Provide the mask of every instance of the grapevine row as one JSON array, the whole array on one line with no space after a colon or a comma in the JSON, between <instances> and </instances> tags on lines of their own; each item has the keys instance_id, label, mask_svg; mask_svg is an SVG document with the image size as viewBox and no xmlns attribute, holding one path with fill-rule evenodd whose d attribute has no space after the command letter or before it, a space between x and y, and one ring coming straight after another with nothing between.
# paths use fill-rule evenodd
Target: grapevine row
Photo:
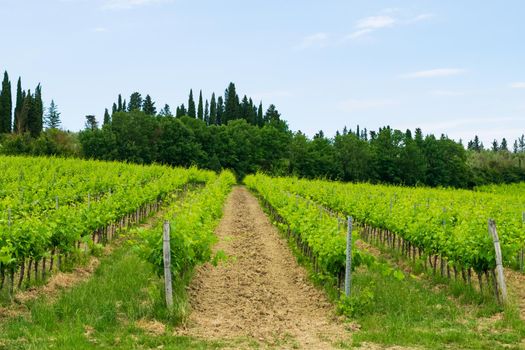
<instances>
[{"instance_id":1,"label":"grapevine row","mask_svg":"<svg viewBox=\"0 0 525 350\"><path fill-rule=\"evenodd\" d=\"M214 231L222 215L223 204L235 181L234 175L230 171L225 171L208 181L203 188L186 194L184 200L176 202L165 211L164 219L170 221L171 231L170 237L171 255L171 266L173 275L178 277L191 270L194 265L210 260L212 253L211 248L216 239ZM155 226L150 229L142 231L141 250L143 257L155 266L157 273L162 274L164 265L163 260L163 243L162 228L163 220L160 220Z\"/></svg>"},{"instance_id":2,"label":"grapevine row","mask_svg":"<svg viewBox=\"0 0 525 350\"><path fill-rule=\"evenodd\" d=\"M166 167L156 167L157 176L151 177L145 177L142 186L129 187L125 177L121 177L122 181L122 187L117 183L114 191L110 192L103 196L97 201L87 201L68 206L61 206L57 208L39 213L28 213L18 216L13 220L0 220L0 263L1 285L3 287L6 274L10 276L12 291L14 275L18 273L20 277L20 285L24 275L24 269L33 263L36 269L40 263L44 273L46 259L51 258L50 264L52 269L53 256L57 255L59 259L63 256L67 256L78 250L81 244L85 246L91 241L100 242L106 239L108 235L113 234L115 226L121 226L130 222L130 220L137 221L153 209L157 209L158 202L172 196L184 186L189 183L206 182L213 178L213 173L194 169L174 169ZM140 171L144 166L126 165L128 172ZM104 176L98 168L90 177ZM113 172L112 167L106 167L107 172ZM119 166L114 170L118 171L123 168ZM144 181L149 178L149 182Z\"/></svg>"},{"instance_id":3,"label":"grapevine row","mask_svg":"<svg viewBox=\"0 0 525 350\"><path fill-rule=\"evenodd\" d=\"M303 254L311 259L315 272L327 279L331 279L333 284L340 288L345 270L346 254L346 228L338 222L338 218L334 217L323 211L319 211L317 206L311 205L309 200L290 194L280 187L274 185L272 178L258 175L248 175L244 181L248 188L257 193L282 231L286 232L289 238L293 239ZM358 250L354 245L352 249L352 270L364 262L370 263L371 257ZM356 232L354 241L358 238Z\"/></svg>"},{"instance_id":4,"label":"grapevine row","mask_svg":"<svg viewBox=\"0 0 525 350\"><path fill-rule=\"evenodd\" d=\"M116 191L134 187L142 187L162 176L165 171L165 167L157 166L143 166L137 165L131 166L124 163L114 163L54 158L35 158L0 156L0 212L4 218L8 213L13 221L19 216L39 214L56 208L57 202L62 206L76 205L105 195Z\"/></svg>"},{"instance_id":5,"label":"grapevine row","mask_svg":"<svg viewBox=\"0 0 525 350\"><path fill-rule=\"evenodd\" d=\"M446 260L451 267L473 269L479 274L493 269L495 265L495 256L492 241L487 232L487 219L494 218L498 224L504 259L509 264L515 263L516 252L524 245L525 237L520 215L522 207L519 202L503 203L501 197L483 193L443 189L409 188L363 184L345 184L318 180L312 181L289 178L272 178L259 174L251 180L257 182L271 182L272 186L279 190L292 192L313 200L326 207L353 217L365 225L393 232L400 236L413 247L424 251L426 255L439 256Z\"/></svg>"}]
</instances>

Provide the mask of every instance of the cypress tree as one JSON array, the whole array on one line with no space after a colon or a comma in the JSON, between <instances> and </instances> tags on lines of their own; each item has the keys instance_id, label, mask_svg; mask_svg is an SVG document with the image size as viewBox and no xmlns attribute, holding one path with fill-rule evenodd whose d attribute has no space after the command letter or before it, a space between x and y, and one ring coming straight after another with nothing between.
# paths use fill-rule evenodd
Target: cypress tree
<instances>
[{"instance_id":1,"label":"cypress tree","mask_svg":"<svg viewBox=\"0 0 525 350\"><path fill-rule=\"evenodd\" d=\"M249 120L250 108L248 99L246 95L244 95L240 107L240 115L239 113L240 118L244 119L248 122L250 122Z\"/></svg>"},{"instance_id":2,"label":"cypress tree","mask_svg":"<svg viewBox=\"0 0 525 350\"><path fill-rule=\"evenodd\" d=\"M18 123L18 133L22 134L29 131L29 127L31 116L33 112L33 97L30 90L26 91L28 92L23 91L22 94L23 103L20 111L17 123Z\"/></svg>"},{"instance_id":3,"label":"cypress tree","mask_svg":"<svg viewBox=\"0 0 525 350\"><path fill-rule=\"evenodd\" d=\"M212 95L210 103L210 111L209 124L212 125L216 125L217 123L217 106L215 97L215 93L212 93Z\"/></svg>"},{"instance_id":4,"label":"cypress tree","mask_svg":"<svg viewBox=\"0 0 525 350\"><path fill-rule=\"evenodd\" d=\"M216 124L219 125L225 124L224 117L224 104L222 96L219 96L218 99L217 103L216 120Z\"/></svg>"},{"instance_id":5,"label":"cypress tree","mask_svg":"<svg viewBox=\"0 0 525 350\"><path fill-rule=\"evenodd\" d=\"M118 100L117 111L120 112L124 111L125 109L125 107L123 107L122 98L121 94L118 95Z\"/></svg>"},{"instance_id":6,"label":"cypress tree","mask_svg":"<svg viewBox=\"0 0 525 350\"><path fill-rule=\"evenodd\" d=\"M249 101L248 105L249 107L248 118L249 122L253 125L257 125L257 107L255 106L254 105L252 98L250 98Z\"/></svg>"},{"instance_id":7,"label":"cypress tree","mask_svg":"<svg viewBox=\"0 0 525 350\"><path fill-rule=\"evenodd\" d=\"M235 84L231 81L229 85L225 91L224 104L225 104L224 111L224 115L222 119L222 124L226 124L230 120L239 119L240 115L240 107L239 98L236 92Z\"/></svg>"},{"instance_id":8,"label":"cypress tree","mask_svg":"<svg viewBox=\"0 0 525 350\"><path fill-rule=\"evenodd\" d=\"M277 110L275 106L276 105L270 104L269 108L268 108L264 117L264 120L267 122L272 122L279 121L280 119L280 114Z\"/></svg>"},{"instance_id":9,"label":"cypress tree","mask_svg":"<svg viewBox=\"0 0 525 350\"><path fill-rule=\"evenodd\" d=\"M112 110L112 114L114 114L118 111L118 107L117 107L116 103L113 103Z\"/></svg>"},{"instance_id":10,"label":"cypress tree","mask_svg":"<svg viewBox=\"0 0 525 350\"><path fill-rule=\"evenodd\" d=\"M36 89L33 97L29 92L27 97L30 101L27 117L27 131L29 131L32 137L38 137L42 130L43 126L43 105L42 101L41 88L40 83Z\"/></svg>"},{"instance_id":11,"label":"cypress tree","mask_svg":"<svg viewBox=\"0 0 525 350\"><path fill-rule=\"evenodd\" d=\"M263 126L264 122L263 110L262 101L261 101L258 108L257 113L257 123L259 126Z\"/></svg>"},{"instance_id":12,"label":"cypress tree","mask_svg":"<svg viewBox=\"0 0 525 350\"><path fill-rule=\"evenodd\" d=\"M104 113L103 124L104 125L109 125L111 121L110 115L108 109L106 108Z\"/></svg>"},{"instance_id":13,"label":"cypress tree","mask_svg":"<svg viewBox=\"0 0 525 350\"><path fill-rule=\"evenodd\" d=\"M10 133L12 129L11 130L12 114L12 105L11 84L8 75L7 71L5 71L1 89L0 94L0 133Z\"/></svg>"},{"instance_id":14,"label":"cypress tree","mask_svg":"<svg viewBox=\"0 0 525 350\"><path fill-rule=\"evenodd\" d=\"M58 129L61 123L60 120L60 114L58 111L57 105L54 102L54 100L52 100L46 114L45 122L47 129ZM106 111L107 113L107 108Z\"/></svg>"},{"instance_id":15,"label":"cypress tree","mask_svg":"<svg viewBox=\"0 0 525 350\"><path fill-rule=\"evenodd\" d=\"M204 120L203 109L203 105L202 90L200 90L199 97L197 112L197 118L200 120Z\"/></svg>"},{"instance_id":16,"label":"cypress tree","mask_svg":"<svg viewBox=\"0 0 525 350\"><path fill-rule=\"evenodd\" d=\"M123 112L127 111L127 104L125 98L122 105L122 110L120 111L125 111Z\"/></svg>"},{"instance_id":17,"label":"cypress tree","mask_svg":"<svg viewBox=\"0 0 525 350\"><path fill-rule=\"evenodd\" d=\"M35 129L37 137L43 130L44 112L44 107L42 97L42 89L40 84L38 84L35 94L35 105L36 109L35 113L36 117Z\"/></svg>"},{"instance_id":18,"label":"cypress tree","mask_svg":"<svg viewBox=\"0 0 525 350\"><path fill-rule=\"evenodd\" d=\"M473 148L476 152L480 152L483 148L481 144L477 135L476 134L473 143Z\"/></svg>"},{"instance_id":19,"label":"cypress tree","mask_svg":"<svg viewBox=\"0 0 525 350\"><path fill-rule=\"evenodd\" d=\"M156 115L156 107L153 105L155 104L152 100L150 96L151 95L147 95L143 103L143 111L148 115Z\"/></svg>"},{"instance_id":20,"label":"cypress tree","mask_svg":"<svg viewBox=\"0 0 525 350\"><path fill-rule=\"evenodd\" d=\"M128 111L141 110L142 108L143 101L140 93L136 92L135 92L130 96L130 100L128 106Z\"/></svg>"},{"instance_id":21,"label":"cypress tree","mask_svg":"<svg viewBox=\"0 0 525 350\"><path fill-rule=\"evenodd\" d=\"M177 110L176 118L177 117L181 117L187 115L187 112L184 104L182 104Z\"/></svg>"},{"instance_id":22,"label":"cypress tree","mask_svg":"<svg viewBox=\"0 0 525 350\"><path fill-rule=\"evenodd\" d=\"M196 111L195 104L193 96L192 89L190 89L189 97L188 102L188 109L187 114L189 117L196 118Z\"/></svg>"},{"instance_id":23,"label":"cypress tree","mask_svg":"<svg viewBox=\"0 0 525 350\"><path fill-rule=\"evenodd\" d=\"M13 131L16 133L20 132L19 131L19 121L24 101L24 94L21 87L21 78L19 77L17 84L17 91L15 109L14 114L13 127Z\"/></svg>"},{"instance_id":24,"label":"cypress tree","mask_svg":"<svg viewBox=\"0 0 525 350\"><path fill-rule=\"evenodd\" d=\"M205 103L204 114L204 120L206 124L206 125L210 125L209 110L209 103L207 99L206 99Z\"/></svg>"},{"instance_id":25,"label":"cypress tree","mask_svg":"<svg viewBox=\"0 0 525 350\"><path fill-rule=\"evenodd\" d=\"M258 108L254 105L252 105L251 110L251 119L253 120L253 124L257 126L258 125L257 116Z\"/></svg>"}]
</instances>

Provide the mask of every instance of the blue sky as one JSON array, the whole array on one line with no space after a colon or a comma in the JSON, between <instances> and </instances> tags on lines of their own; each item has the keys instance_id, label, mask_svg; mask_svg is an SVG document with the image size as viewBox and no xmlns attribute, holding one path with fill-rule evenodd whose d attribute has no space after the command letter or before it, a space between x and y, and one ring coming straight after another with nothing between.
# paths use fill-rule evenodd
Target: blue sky
<instances>
[{"instance_id":1,"label":"blue sky","mask_svg":"<svg viewBox=\"0 0 525 350\"><path fill-rule=\"evenodd\" d=\"M449 0L347 1L269 0L240 1L140 0L0 0L0 70L8 69L14 86L18 75L22 76L24 88L32 88L41 81L46 106L53 98L61 111L64 129L77 130L83 128L85 114L94 114L101 118L104 108L112 105L119 92L128 97L133 91L151 95L159 108L166 102L173 107L186 101L189 89L202 89L205 97L214 91L221 94L230 81L235 82L239 93L251 96L265 104L274 103L293 129L312 135L321 128L330 136L345 125L355 129L355 125L374 129L387 124L400 129L421 127L425 133L446 134L455 139L470 139L477 133L486 144L495 138L507 137L511 142L525 131L525 20L525 3L521 0L493 1Z\"/></svg>"}]
</instances>

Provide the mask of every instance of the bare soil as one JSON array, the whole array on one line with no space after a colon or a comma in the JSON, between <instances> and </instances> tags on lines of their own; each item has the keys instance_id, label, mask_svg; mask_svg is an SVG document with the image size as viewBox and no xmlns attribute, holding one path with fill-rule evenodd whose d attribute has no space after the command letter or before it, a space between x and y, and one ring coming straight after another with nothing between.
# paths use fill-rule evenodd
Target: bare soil
<instances>
[{"instance_id":1,"label":"bare soil","mask_svg":"<svg viewBox=\"0 0 525 350\"><path fill-rule=\"evenodd\" d=\"M189 289L191 307L192 311L184 327L177 330L177 334L188 335L209 340L242 339L264 347L315 349L331 349L349 341L352 324L346 325L335 316L334 309L322 292L309 283L305 269L299 266L287 245L261 208L256 198L243 187L235 187L229 197L224 208L224 216L216 231L219 241L214 250L223 250L230 258L216 267L208 263L198 268ZM238 346L246 348L246 344Z\"/></svg>"}]
</instances>

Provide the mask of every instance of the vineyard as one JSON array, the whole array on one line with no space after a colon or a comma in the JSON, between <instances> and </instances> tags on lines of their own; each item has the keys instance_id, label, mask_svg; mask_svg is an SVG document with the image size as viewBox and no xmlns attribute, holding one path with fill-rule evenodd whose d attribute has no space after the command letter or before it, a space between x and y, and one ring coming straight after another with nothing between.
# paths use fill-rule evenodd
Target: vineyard
<instances>
[{"instance_id":1,"label":"vineyard","mask_svg":"<svg viewBox=\"0 0 525 350\"><path fill-rule=\"evenodd\" d=\"M409 258L420 259L442 274L457 279L459 274L465 282L471 284L472 270L478 275L479 289L483 289L482 276L486 275L487 283L492 287L489 277L495 278L494 271L496 260L493 239L488 233L488 219L495 219L502 248L503 261L506 265L518 268L523 266L523 248L525 244L525 232L522 219L522 213L525 207L522 198L522 185L483 188L476 192L460 190L417 188L362 184L347 184L317 180L301 180L293 178L272 178L259 174L247 177L245 182L271 204L282 217L297 216L287 220L292 230L300 232L308 246L313 252L321 267L332 274L339 275L344 265L345 236L339 228L340 224L334 217L324 228L317 227L326 221L322 217L329 217L318 206L330 213L352 216L362 227L362 238L400 251ZM311 201L310 216L304 214L300 207L309 208L306 201ZM307 220L317 215L317 220Z\"/></svg>"},{"instance_id":2,"label":"vineyard","mask_svg":"<svg viewBox=\"0 0 525 350\"><path fill-rule=\"evenodd\" d=\"M352 320L367 322L385 316L378 329L372 324L362 331L362 339L375 338L386 326L391 337L400 333L396 327L403 327L405 336L421 325L426 333L435 335L436 327L456 327L457 323L442 324L440 320L457 316L458 306L450 300L452 289L438 293L430 287L447 279L474 293L473 301L480 310L503 310L504 299L495 271L498 258L488 226L490 218L496 222L504 265L509 269L522 270L525 236L522 219L524 186L520 185L484 186L473 191L346 183L270 176L259 174L245 176L245 188L236 185L236 177L230 170L219 173L201 170L55 158L0 157L0 261L1 283L2 306L21 303L18 295L48 282L56 275L84 263L87 257L100 254L102 247L119 237L99 267L102 272L89 276L85 287L77 287L82 297L65 297L64 302L79 306L38 306L52 315L29 320L22 328L27 335L40 326L40 320L68 318L81 331L85 324L95 324L114 340L113 327L121 327L120 317L78 316L77 309L88 315L94 307L104 314L123 315L119 305L125 302L130 323L144 322L144 317L183 327L175 331L191 337L246 336L264 340L283 329L292 332L304 348L324 348L334 341L346 343L350 334L340 323L327 319L332 308ZM521 330L517 325L509 337L504 332L499 340L478 337L474 325L467 338L452 344L463 345L474 340L485 345L513 343ZM9 322L0 331L9 332L10 344L18 344L20 326ZM326 294L302 280L304 272L295 262L293 255L305 267L314 282L324 287ZM314 340L309 336L316 328L311 319L327 334ZM90 301L99 288L104 295L94 304ZM430 345L446 341L444 336L426 340ZM222 313L229 316L225 324L215 320ZM170 338L150 343L158 346L172 342ZM62 347L70 342L69 334L64 333ZM134 347L133 332L126 347ZM122 301L122 295L130 293L130 301ZM279 341L286 341L287 333L279 335ZM36 337L29 342L39 345L40 339ZM430 316L429 326L420 322ZM68 310L73 314L64 316L61 310ZM333 303L323 304L325 297Z\"/></svg>"},{"instance_id":3,"label":"vineyard","mask_svg":"<svg viewBox=\"0 0 525 350\"><path fill-rule=\"evenodd\" d=\"M76 253L85 252L94 245L105 243L124 228L137 223L158 209L162 201L169 201L190 184L207 182L214 178L213 173L194 169L176 169L159 166L144 166L115 163L43 158L1 157L0 162L0 181L1 185L0 204L0 257L1 289L9 285L10 295L15 287L21 288L25 280L29 284L34 270L34 279L45 279L47 272L61 268L64 260L74 257Z\"/></svg>"},{"instance_id":4,"label":"vineyard","mask_svg":"<svg viewBox=\"0 0 525 350\"><path fill-rule=\"evenodd\" d=\"M0 258L1 288L9 287L9 293L34 279L45 279L47 273L55 268L60 269L63 261L113 238L119 231L136 223L158 210L162 202L172 202L163 215L171 224L173 231L172 239L173 275L181 275L192 267L211 258L211 247L214 242L213 230L221 214L221 207L234 181L233 175L227 172L220 175L195 169L176 169L159 166L144 166L115 163L44 158L2 157L0 161ZM449 277L452 273L471 283L472 271L478 275L480 289L483 273L488 277L494 271L496 260L492 239L487 233L487 219L494 219L498 227L504 265L523 269L523 250L525 239L523 224L523 185L484 186L474 191L420 188L362 184L347 184L318 180L301 180L294 178L273 178L258 174L246 177L245 182L261 199L282 230L295 240L300 249L311 261L315 271L341 286L345 267L346 227L342 217L352 216L358 228L354 232L354 240L359 238L400 250L412 260L417 258ZM162 224L158 224L142 233L141 250L145 258L162 272ZM370 263L372 258L354 246L352 250L353 270L363 262ZM182 192L185 200L173 200Z\"/></svg>"}]
</instances>

